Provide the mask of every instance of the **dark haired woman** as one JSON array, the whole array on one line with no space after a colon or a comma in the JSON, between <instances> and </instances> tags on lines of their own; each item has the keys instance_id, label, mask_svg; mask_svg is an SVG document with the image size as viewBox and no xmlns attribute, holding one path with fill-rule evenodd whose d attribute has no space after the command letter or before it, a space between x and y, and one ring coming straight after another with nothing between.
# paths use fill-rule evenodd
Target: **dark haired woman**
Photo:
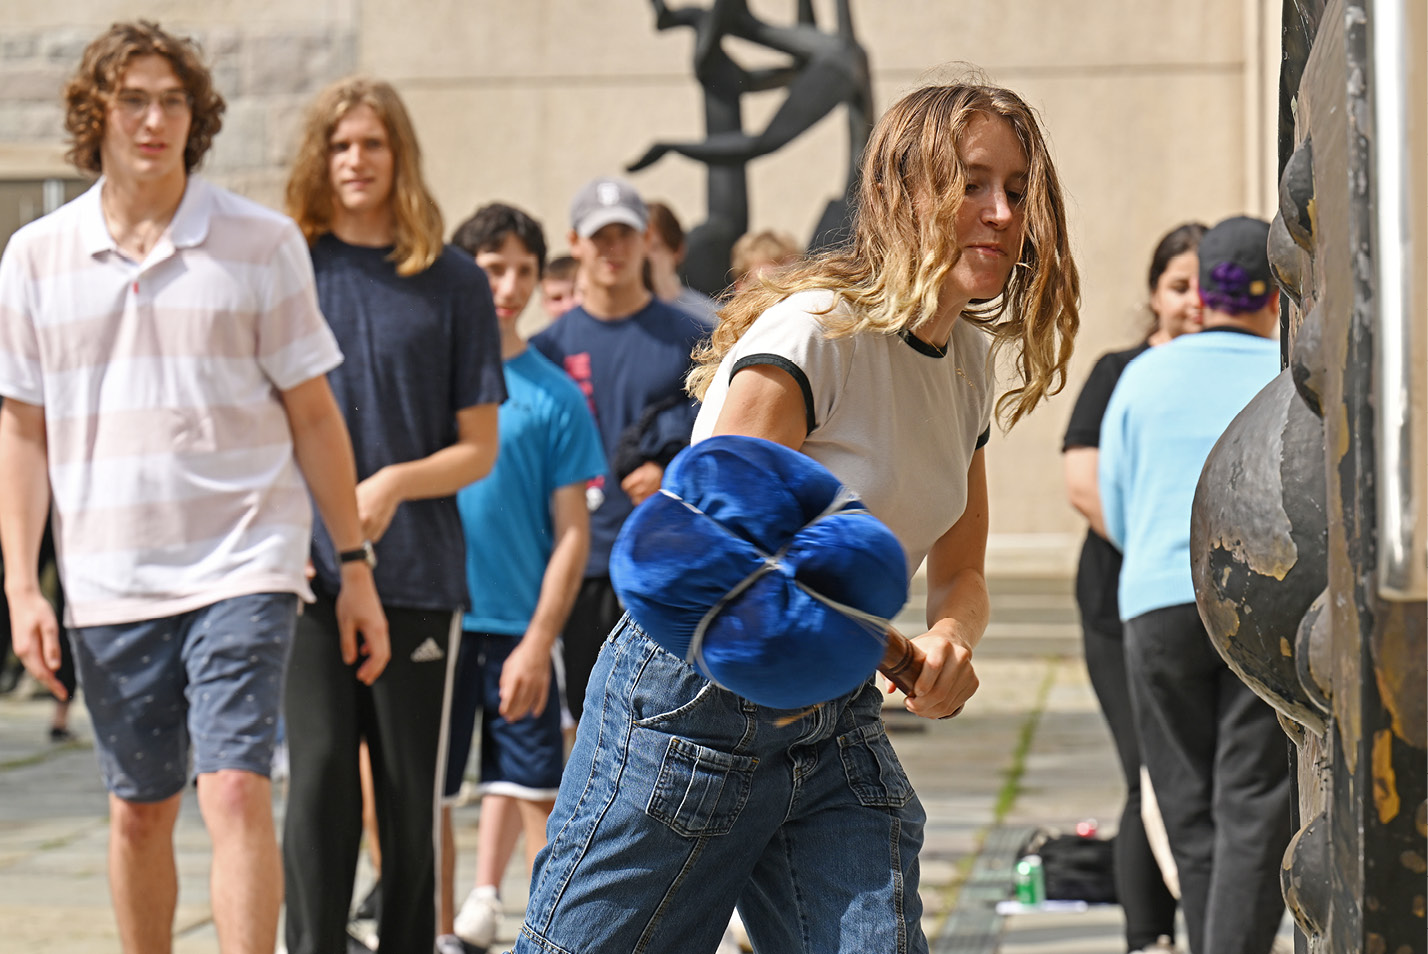
<instances>
[{"instance_id":1,"label":"dark haired woman","mask_svg":"<svg viewBox=\"0 0 1428 954\"><path fill-rule=\"evenodd\" d=\"M1120 375L1129 362L1149 348L1201 329L1201 304L1198 292L1198 243L1207 228L1199 223L1187 223L1168 232L1156 245L1149 271L1150 309L1157 323L1147 339L1133 348L1105 354L1096 362L1076 402L1063 442L1064 473L1069 500L1090 524L1078 565L1076 595L1082 621L1086 661L1092 684L1114 739L1127 787L1114 847L1116 892L1125 913L1127 949L1132 952L1173 951L1176 902L1161 876L1142 821L1141 763L1126 673L1122 627L1116 594L1122 555L1105 539L1097 483L1100 424Z\"/></svg>"}]
</instances>

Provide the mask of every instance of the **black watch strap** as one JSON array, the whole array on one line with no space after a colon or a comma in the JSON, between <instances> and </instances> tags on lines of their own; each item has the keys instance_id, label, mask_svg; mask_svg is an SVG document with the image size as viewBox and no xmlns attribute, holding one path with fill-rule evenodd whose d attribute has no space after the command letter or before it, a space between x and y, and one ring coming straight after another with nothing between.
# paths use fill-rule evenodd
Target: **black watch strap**
<instances>
[{"instance_id":1,"label":"black watch strap","mask_svg":"<svg viewBox=\"0 0 1428 954\"><path fill-rule=\"evenodd\" d=\"M357 562L365 562L369 567L376 568L376 557L374 548L371 542L364 540L361 546L357 548L337 552L338 562L342 564Z\"/></svg>"}]
</instances>

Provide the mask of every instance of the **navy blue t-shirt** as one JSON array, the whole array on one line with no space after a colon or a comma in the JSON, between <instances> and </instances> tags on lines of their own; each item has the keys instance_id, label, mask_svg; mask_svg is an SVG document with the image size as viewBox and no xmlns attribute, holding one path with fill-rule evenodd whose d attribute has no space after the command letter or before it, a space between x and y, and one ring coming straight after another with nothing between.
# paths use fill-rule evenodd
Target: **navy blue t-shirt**
<instances>
[{"instance_id":1,"label":"navy blue t-shirt","mask_svg":"<svg viewBox=\"0 0 1428 954\"><path fill-rule=\"evenodd\" d=\"M616 458L621 442L639 447L641 458L666 462L675 450L688 444L697 404L683 393L684 379L691 367L691 350L709 331L688 313L652 298L650 304L632 315L616 320L599 320L577 306L531 339L531 344L570 375L585 394L598 427L611 474L595 483L604 499L591 515L591 543L586 577L607 577L609 552L632 504L620 487ZM626 433L636 427L638 435Z\"/></svg>"},{"instance_id":2,"label":"navy blue t-shirt","mask_svg":"<svg viewBox=\"0 0 1428 954\"><path fill-rule=\"evenodd\" d=\"M327 233L313 245L312 256L319 302L343 352L344 362L327 376L352 438L359 482L389 464L422 459L456 442L456 412L480 404L498 404L506 398L498 327L486 275L469 256L448 245L429 269L411 277L398 276L388 248L354 247ZM403 502L376 548L378 561L374 579L383 604L396 607L452 611L466 606L465 549L459 512L454 496ZM331 542L320 519L314 521L313 561L317 572L316 589L330 596L338 591L340 574Z\"/></svg>"}]
</instances>

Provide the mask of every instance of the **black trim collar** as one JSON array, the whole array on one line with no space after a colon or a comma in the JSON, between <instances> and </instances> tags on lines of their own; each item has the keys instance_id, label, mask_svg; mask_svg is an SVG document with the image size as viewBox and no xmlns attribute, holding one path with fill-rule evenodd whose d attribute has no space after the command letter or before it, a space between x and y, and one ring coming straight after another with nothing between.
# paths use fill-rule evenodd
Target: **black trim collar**
<instances>
[{"instance_id":1,"label":"black trim collar","mask_svg":"<svg viewBox=\"0 0 1428 954\"><path fill-rule=\"evenodd\" d=\"M898 336L920 354L935 358L945 358L949 352L950 340L948 346L939 347L920 338L906 328L897 332Z\"/></svg>"}]
</instances>

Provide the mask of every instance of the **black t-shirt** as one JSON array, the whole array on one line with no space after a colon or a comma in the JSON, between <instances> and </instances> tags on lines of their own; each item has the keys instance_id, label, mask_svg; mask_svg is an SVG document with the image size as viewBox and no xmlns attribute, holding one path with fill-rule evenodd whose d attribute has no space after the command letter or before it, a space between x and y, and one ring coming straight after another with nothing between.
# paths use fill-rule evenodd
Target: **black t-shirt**
<instances>
[{"instance_id":1,"label":"black t-shirt","mask_svg":"<svg viewBox=\"0 0 1428 954\"><path fill-rule=\"evenodd\" d=\"M344 362L327 376L352 438L359 482L389 464L422 459L456 442L456 411L482 404L499 404L506 398L498 327L486 276L470 257L448 245L429 269L407 278L397 275L390 249L350 246L328 233L313 245L312 256L320 305L344 354ZM374 582L384 605L415 609L454 611L466 605L465 544L455 496L403 502L376 548L378 559ZM313 557L318 591L335 595L341 575L330 540L319 518L314 523Z\"/></svg>"},{"instance_id":2,"label":"black t-shirt","mask_svg":"<svg viewBox=\"0 0 1428 954\"><path fill-rule=\"evenodd\" d=\"M1077 600L1084 622L1100 631L1119 632L1121 625L1116 588L1123 558L1117 549L1093 530L1088 530L1079 559L1076 587ZM1119 378L1129 362L1149 348L1143 344L1134 348L1105 354L1097 361L1079 395L1071 415L1063 442L1062 452L1074 447L1099 447L1102 419Z\"/></svg>"}]
</instances>

